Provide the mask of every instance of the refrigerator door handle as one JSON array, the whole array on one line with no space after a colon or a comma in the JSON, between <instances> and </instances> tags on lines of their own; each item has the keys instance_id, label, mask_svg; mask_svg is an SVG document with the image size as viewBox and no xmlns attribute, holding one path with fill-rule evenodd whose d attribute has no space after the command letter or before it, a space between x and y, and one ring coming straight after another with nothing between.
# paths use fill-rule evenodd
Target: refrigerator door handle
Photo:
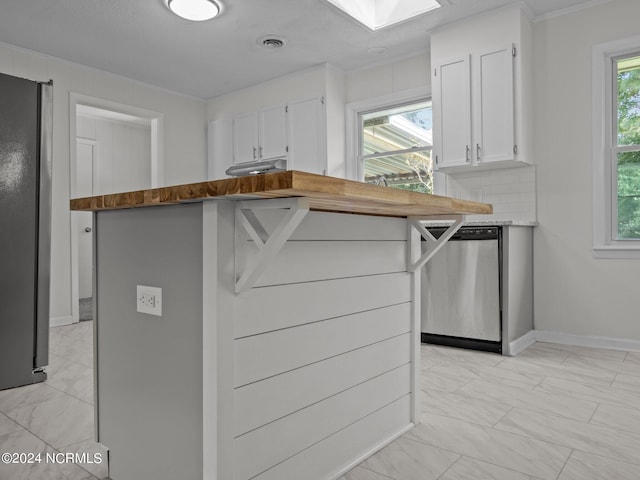
<instances>
[{"instance_id":1,"label":"refrigerator door handle","mask_svg":"<svg viewBox=\"0 0 640 480\"><path fill-rule=\"evenodd\" d=\"M49 304L50 288L51 200L52 154L53 102L53 81L47 83L39 83L40 127L39 211L38 220L38 261L37 265L38 279L37 309L36 318L34 371L49 364Z\"/></svg>"}]
</instances>

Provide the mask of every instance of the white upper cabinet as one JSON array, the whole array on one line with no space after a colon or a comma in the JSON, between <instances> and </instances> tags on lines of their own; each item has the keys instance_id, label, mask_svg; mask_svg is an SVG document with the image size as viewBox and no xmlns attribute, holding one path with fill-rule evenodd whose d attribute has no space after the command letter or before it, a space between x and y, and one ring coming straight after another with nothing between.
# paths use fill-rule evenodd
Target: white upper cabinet
<instances>
[{"instance_id":1,"label":"white upper cabinet","mask_svg":"<svg viewBox=\"0 0 640 480\"><path fill-rule=\"evenodd\" d=\"M511 44L501 48L487 50L476 55L474 59L472 76L473 82L472 87L473 109L472 153L477 164L510 160L514 160L517 151L514 134L513 64L515 50Z\"/></svg>"},{"instance_id":2,"label":"white upper cabinet","mask_svg":"<svg viewBox=\"0 0 640 480\"><path fill-rule=\"evenodd\" d=\"M259 144L258 131L258 116L257 112L250 112L245 114L237 116L233 118L233 155L234 163L240 163L257 160L258 158L258 148Z\"/></svg>"},{"instance_id":3,"label":"white upper cabinet","mask_svg":"<svg viewBox=\"0 0 640 480\"><path fill-rule=\"evenodd\" d=\"M320 174L326 174L326 134L324 126L325 113L323 99L317 97L288 103L288 133L290 152L290 161L288 165L288 169Z\"/></svg>"},{"instance_id":4,"label":"white upper cabinet","mask_svg":"<svg viewBox=\"0 0 640 480\"><path fill-rule=\"evenodd\" d=\"M209 123L208 141L209 145L208 175L209 179L224 178L227 167L239 163L277 158L287 158L287 169L326 175L327 162L326 115L324 97L313 97L237 115L232 118L220 118Z\"/></svg>"},{"instance_id":5,"label":"white upper cabinet","mask_svg":"<svg viewBox=\"0 0 640 480\"><path fill-rule=\"evenodd\" d=\"M433 122L435 169L444 172L468 171L479 168L491 169L522 165L532 163L532 116L530 72L531 56L531 24L519 7L515 6L467 20L434 33L431 40L432 54Z\"/></svg>"},{"instance_id":6,"label":"white upper cabinet","mask_svg":"<svg viewBox=\"0 0 640 480\"><path fill-rule=\"evenodd\" d=\"M345 122L346 76L343 71L329 64L324 64L211 99L208 104L208 144L207 177L212 180L226 177L226 169L234 164L246 162L286 157L288 169L346 178L345 145Z\"/></svg>"},{"instance_id":7,"label":"white upper cabinet","mask_svg":"<svg viewBox=\"0 0 640 480\"><path fill-rule=\"evenodd\" d=\"M469 55L465 55L446 60L436 68L432 102L433 107L435 148L437 167L457 166L466 165L470 162L471 130L470 62Z\"/></svg>"},{"instance_id":8,"label":"white upper cabinet","mask_svg":"<svg viewBox=\"0 0 640 480\"><path fill-rule=\"evenodd\" d=\"M287 145L287 107L282 104L277 106L261 110L258 115L259 135L259 146L258 157L262 160L266 160L278 157L286 157L288 148Z\"/></svg>"},{"instance_id":9,"label":"white upper cabinet","mask_svg":"<svg viewBox=\"0 0 640 480\"><path fill-rule=\"evenodd\" d=\"M254 112L250 112L235 116L233 120L233 150L234 164L251 161L272 159L278 157L286 157L287 153L286 122L286 105L279 105Z\"/></svg>"}]
</instances>

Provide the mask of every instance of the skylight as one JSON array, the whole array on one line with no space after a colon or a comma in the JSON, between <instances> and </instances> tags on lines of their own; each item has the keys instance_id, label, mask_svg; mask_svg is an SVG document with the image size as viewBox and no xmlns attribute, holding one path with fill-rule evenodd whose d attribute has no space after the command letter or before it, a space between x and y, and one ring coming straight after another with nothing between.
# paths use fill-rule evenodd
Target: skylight
<instances>
[{"instance_id":1,"label":"skylight","mask_svg":"<svg viewBox=\"0 0 640 480\"><path fill-rule=\"evenodd\" d=\"M372 30L378 30L431 11L441 7L441 4L435 0L326 0L347 14Z\"/></svg>"}]
</instances>

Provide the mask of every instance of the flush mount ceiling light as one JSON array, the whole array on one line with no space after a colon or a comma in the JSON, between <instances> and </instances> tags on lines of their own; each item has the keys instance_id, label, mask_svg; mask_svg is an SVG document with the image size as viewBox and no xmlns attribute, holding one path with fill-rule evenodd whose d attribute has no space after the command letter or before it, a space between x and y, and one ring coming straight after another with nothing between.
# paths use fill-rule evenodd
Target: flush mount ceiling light
<instances>
[{"instance_id":1,"label":"flush mount ceiling light","mask_svg":"<svg viewBox=\"0 0 640 480\"><path fill-rule=\"evenodd\" d=\"M391 2L387 0L327 0L327 1L370 29L375 30L381 29L412 18L439 8L442 6L442 0L398 0Z\"/></svg>"},{"instance_id":2,"label":"flush mount ceiling light","mask_svg":"<svg viewBox=\"0 0 640 480\"><path fill-rule=\"evenodd\" d=\"M193 21L203 21L211 19L219 15L221 11L220 4L213 0L168 0L168 6L173 13L185 19Z\"/></svg>"}]
</instances>

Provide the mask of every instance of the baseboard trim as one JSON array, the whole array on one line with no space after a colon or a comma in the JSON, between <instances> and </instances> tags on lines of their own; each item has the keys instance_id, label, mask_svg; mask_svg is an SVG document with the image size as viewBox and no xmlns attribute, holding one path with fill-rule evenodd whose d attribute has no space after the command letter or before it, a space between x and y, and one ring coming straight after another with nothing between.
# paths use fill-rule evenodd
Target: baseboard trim
<instances>
[{"instance_id":1,"label":"baseboard trim","mask_svg":"<svg viewBox=\"0 0 640 480\"><path fill-rule=\"evenodd\" d=\"M52 327L68 325L75 323L72 316L68 315L69 316L52 317L50 318L50 322L49 326Z\"/></svg>"},{"instance_id":2,"label":"baseboard trim","mask_svg":"<svg viewBox=\"0 0 640 480\"><path fill-rule=\"evenodd\" d=\"M537 341L537 332L534 330L528 332L524 335L513 341L509 343L509 350L505 355L511 356L515 356L519 354L525 350Z\"/></svg>"},{"instance_id":3,"label":"baseboard trim","mask_svg":"<svg viewBox=\"0 0 640 480\"><path fill-rule=\"evenodd\" d=\"M536 330L535 335L536 341L568 345L615 350L630 351L640 351L640 341L612 337L590 336L586 336L549 331Z\"/></svg>"}]
</instances>

